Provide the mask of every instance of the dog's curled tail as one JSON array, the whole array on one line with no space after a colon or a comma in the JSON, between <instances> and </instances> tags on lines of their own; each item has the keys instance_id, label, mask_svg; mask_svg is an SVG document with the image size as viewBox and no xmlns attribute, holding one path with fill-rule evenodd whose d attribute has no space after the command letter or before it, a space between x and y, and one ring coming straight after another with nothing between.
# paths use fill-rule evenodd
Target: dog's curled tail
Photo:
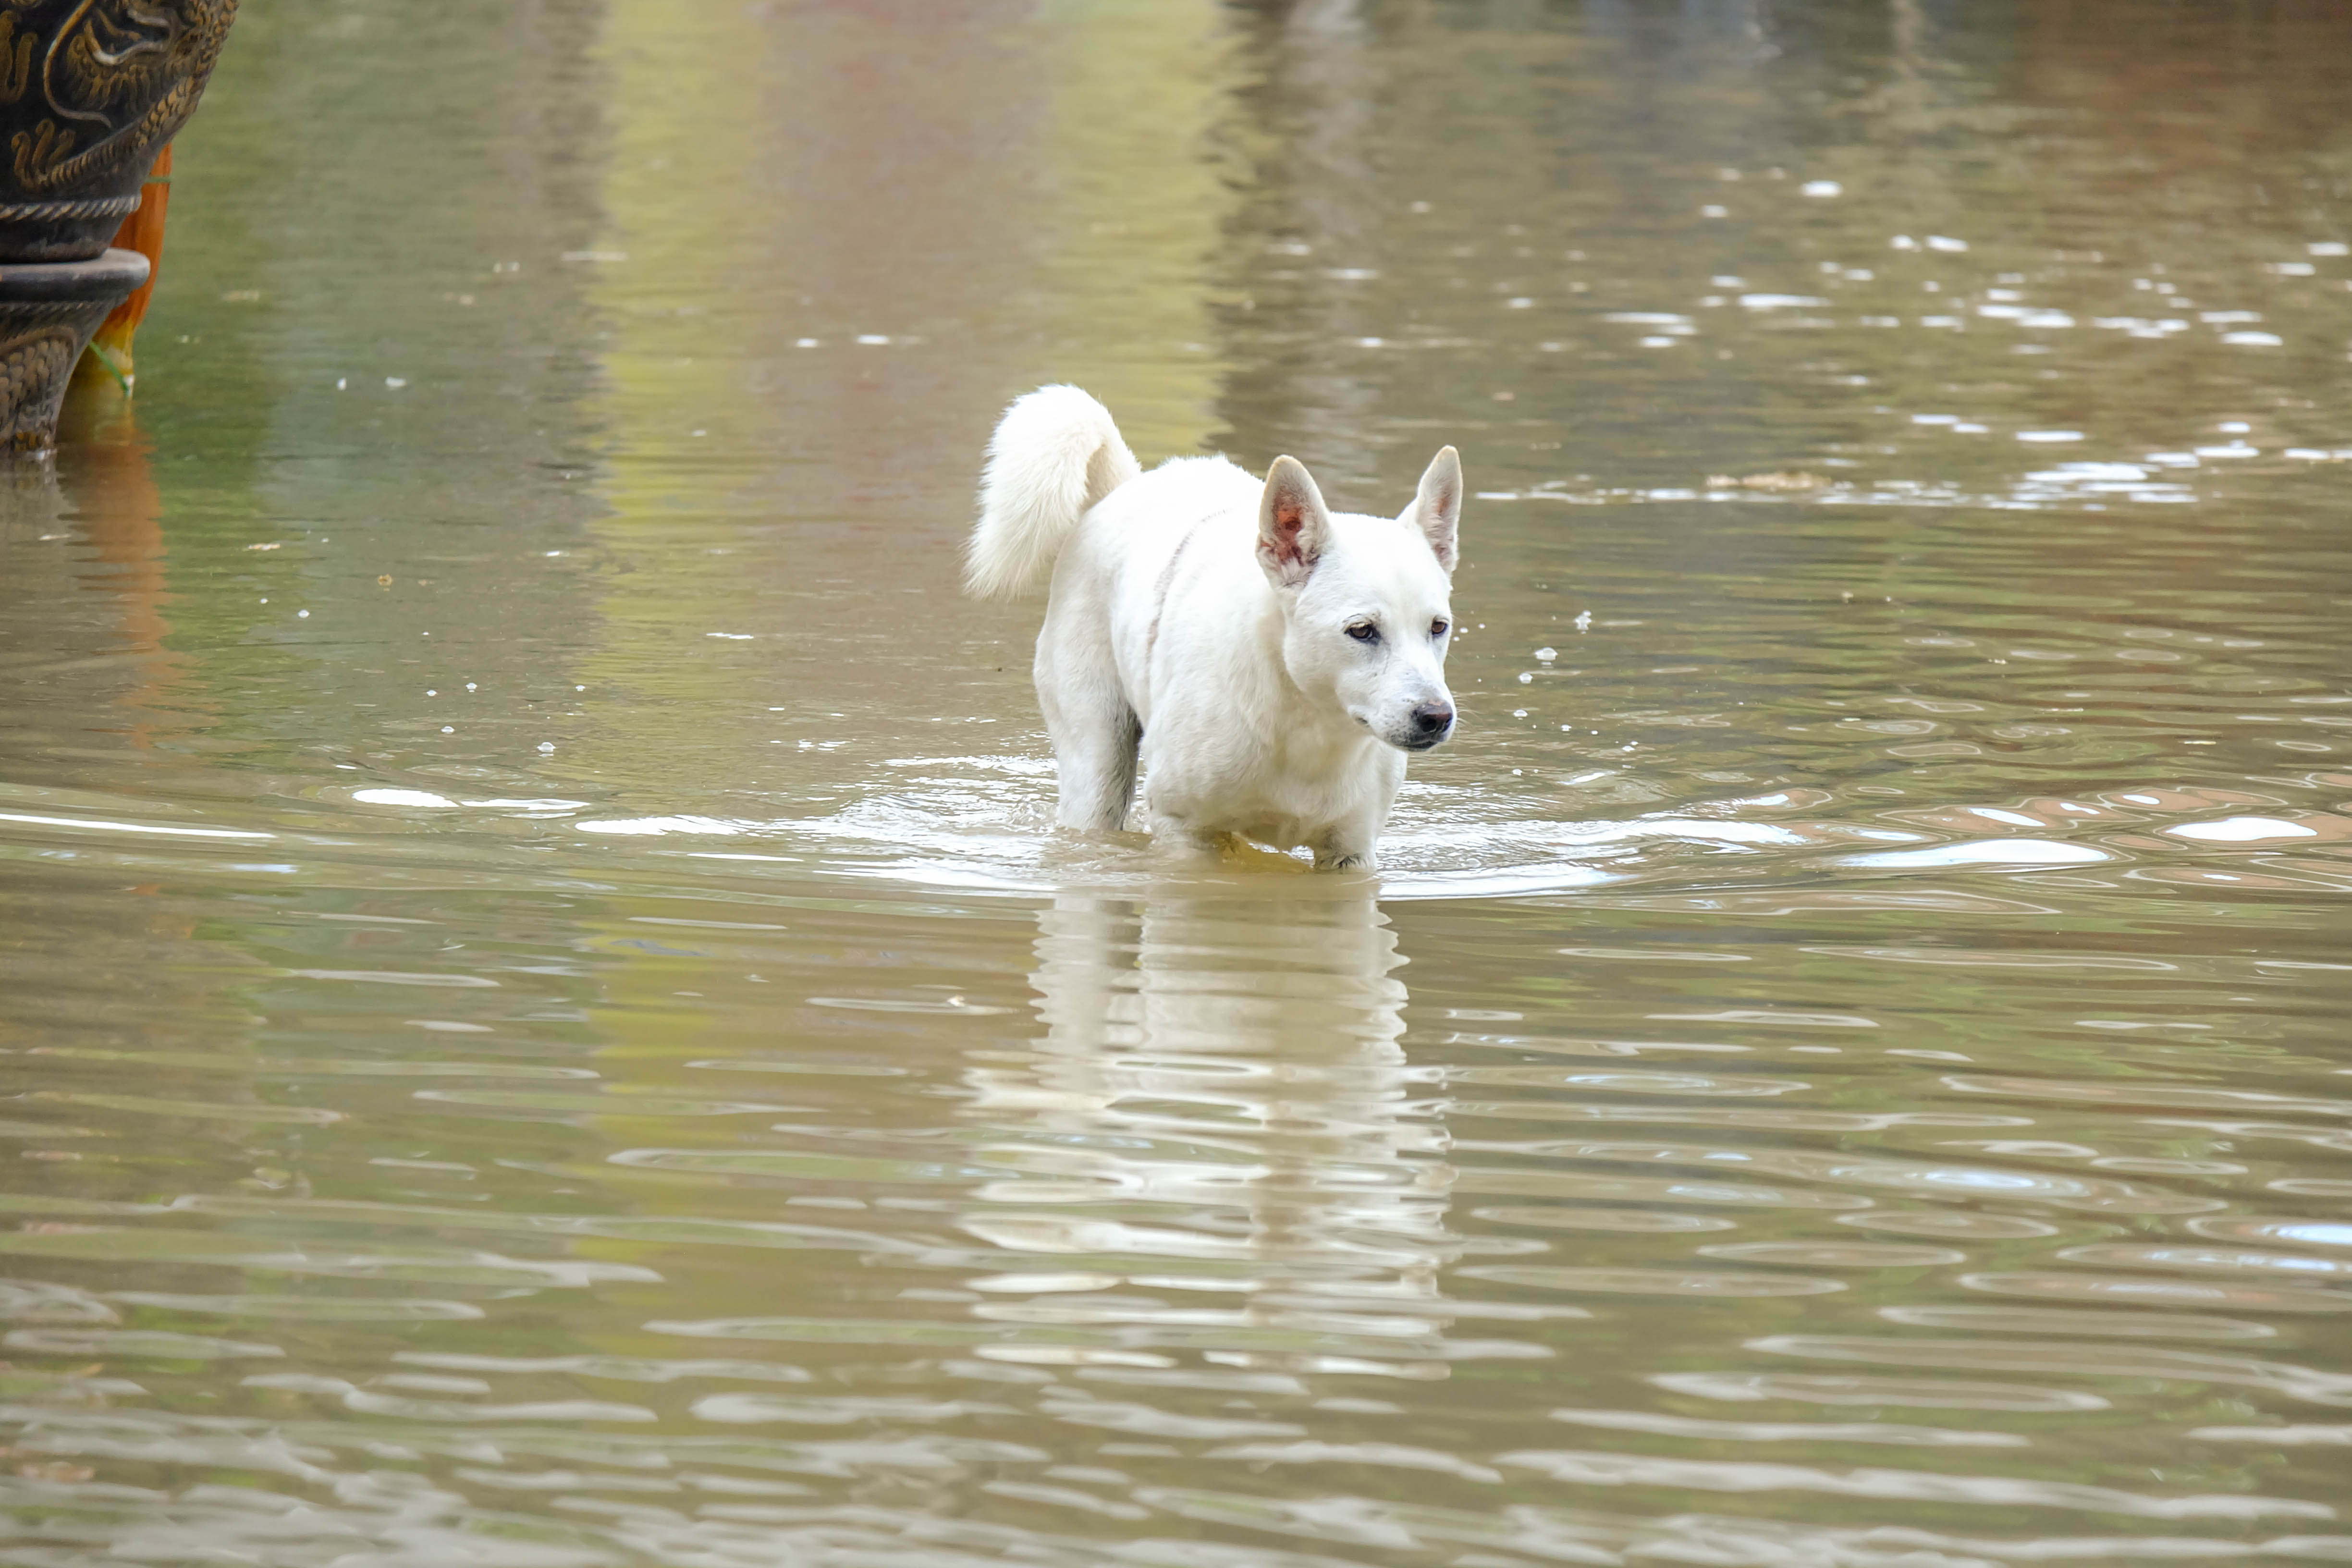
<instances>
[{"instance_id":1,"label":"dog's curled tail","mask_svg":"<svg viewBox=\"0 0 2352 1568\"><path fill-rule=\"evenodd\" d=\"M1045 385L1013 401L1000 422L990 443L980 497L981 515L966 551L966 592L982 598L1010 598L1032 590L1046 577L1064 545L1087 511L1141 471L1106 407L1076 385Z\"/></svg>"}]
</instances>

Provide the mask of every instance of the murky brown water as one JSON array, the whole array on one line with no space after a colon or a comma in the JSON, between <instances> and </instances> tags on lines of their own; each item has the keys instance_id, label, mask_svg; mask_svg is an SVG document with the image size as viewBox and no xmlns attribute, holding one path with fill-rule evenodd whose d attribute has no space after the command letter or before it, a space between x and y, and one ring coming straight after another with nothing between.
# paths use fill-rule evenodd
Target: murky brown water
<instances>
[{"instance_id":1,"label":"murky brown water","mask_svg":"<svg viewBox=\"0 0 2352 1568\"><path fill-rule=\"evenodd\" d=\"M2351 20L2336 5L1501 5L288 3L249 8L179 159L173 228L134 410L85 402L54 467L0 495L0 1316L8 1564L586 1565L1978 1564L2352 1559L2352 655ZM1415 769L1378 888L1270 860L1179 882L1132 845L1058 847L1024 653L1034 614L973 607L951 591L982 440L1005 398L1051 378L1102 395L1144 454L1297 452L1341 505L1395 507L1441 440L1469 465L1459 742Z\"/></svg>"}]
</instances>

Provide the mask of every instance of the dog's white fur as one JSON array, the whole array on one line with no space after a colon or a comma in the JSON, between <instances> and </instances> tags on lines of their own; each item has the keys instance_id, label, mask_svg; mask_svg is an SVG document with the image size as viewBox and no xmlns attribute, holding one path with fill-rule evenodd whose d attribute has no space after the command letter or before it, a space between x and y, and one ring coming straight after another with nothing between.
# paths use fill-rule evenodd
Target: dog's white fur
<instances>
[{"instance_id":1,"label":"dog's white fur","mask_svg":"<svg viewBox=\"0 0 2352 1568\"><path fill-rule=\"evenodd\" d=\"M1454 730L1454 706L1444 678L1463 481L1455 449L1443 447L1423 476L1415 500L1398 519L1330 512L1304 466L1279 457L1263 482L1222 458L1172 459L1144 475L1103 405L1075 386L1055 385L1019 397L1003 417L991 443L967 564L967 590L982 597L1014 597L1051 573L1051 594L1035 652L1034 679L1056 758L1061 826L1102 830L1124 826L1142 762L1148 825L1162 843L1209 852L1232 835L1279 848L1311 847L1318 868L1367 868L1405 772L1405 753L1442 742Z\"/></svg>"}]
</instances>

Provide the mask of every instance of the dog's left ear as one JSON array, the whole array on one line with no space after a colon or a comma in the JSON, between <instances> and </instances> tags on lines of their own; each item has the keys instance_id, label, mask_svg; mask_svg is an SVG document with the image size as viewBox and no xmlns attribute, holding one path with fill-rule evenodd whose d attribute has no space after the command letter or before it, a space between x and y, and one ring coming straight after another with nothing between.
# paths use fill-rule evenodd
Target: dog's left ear
<instances>
[{"instance_id":1,"label":"dog's left ear","mask_svg":"<svg viewBox=\"0 0 2352 1568\"><path fill-rule=\"evenodd\" d=\"M1442 567L1451 575L1458 560L1457 534L1465 483L1456 449L1447 445L1439 451L1422 477L1414 504L1403 521L1422 531Z\"/></svg>"},{"instance_id":2,"label":"dog's left ear","mask_svg":"<svg viewBox=\"0 0 2352 1568\"><path fill-rule=\"evenodd\" d=\"M1316 483L1304 466L1289 456L1277 457L1269 470L1261 501L1257 556L1269 580L1278 589L1304 584L1325 548L1329 535L1329 515Z\"/></svg>"}]
</instances>

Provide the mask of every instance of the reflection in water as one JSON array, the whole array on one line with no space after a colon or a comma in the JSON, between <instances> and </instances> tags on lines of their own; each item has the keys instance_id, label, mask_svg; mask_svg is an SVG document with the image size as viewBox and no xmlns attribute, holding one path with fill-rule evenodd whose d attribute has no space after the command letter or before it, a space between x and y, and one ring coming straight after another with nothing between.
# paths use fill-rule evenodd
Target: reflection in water
<instances>
[{"instance_id":1,"label":"reflection in water","mask_svg":"<svg viewBox=\"0 0 2352 1568\"><path fill-rule=\"evenodd\" d=\"M1222 1361L1258 1368L1443 1376L1438 1275L1459 1248L1445 1221L1452 1174L1428 1072L1413 1072L1401 1046L1406 994L1394 931L1364 879L1274 879L1274 887L1169 884L1138 900L1065 896L1042 911L1034 983L1046 1035L1019 1064L974 1067L968 1115L1015 1138L1024 1178L984 1185L966 1229L1010 1253L1035 1255L1043 1281L1013 1274L978 1282L997 1301L1026 1287L1059 1292L1135 1289L1208 1294L1182 1309L1087 1295L1056 1308L1055 1321L1118 1322L1215 1323L1237 1331Z\"/></svg>"},{"instance_id":2,"label":"reflection in water","mask_svg":"<svg viewBox=\"0 0 2352 1568\"><path fill-rule=\"evenodd\" d=\"M172 586L166 564L171 551L163 529L165 500L156 471L153 442L121 387L91 377L76 383L61 409L58 455L16 474L17 515L30 503L54 511L55 542L79 533L90 548L74 565L73 579L87 609L70 613L77 657L59 660L48 678L73 687L78 700L65 708L95 731L121 735L128 745L142 752L202 725L181 682L191 662L170 646Z\"/></svg>"},{"instance_id":3,"label":"reflection in water","mask_svg":"<svg viewBox=\"0 0 2352 1568\"><path fill-rule=\"evenodd\" d=\"M116 387L89 380L79 384L61 411L60 437L72 443L68 484L77 520L81 521L95 549L96 570L82 580L86 589L112 595L119 605L121 641L150 678L135 705L148 707L172 660L163 646L169 628L163 616L165 545L162 527L163 496L152 471L152 441L139 426L129 399Z\"/></svg>"}]
</instances>

